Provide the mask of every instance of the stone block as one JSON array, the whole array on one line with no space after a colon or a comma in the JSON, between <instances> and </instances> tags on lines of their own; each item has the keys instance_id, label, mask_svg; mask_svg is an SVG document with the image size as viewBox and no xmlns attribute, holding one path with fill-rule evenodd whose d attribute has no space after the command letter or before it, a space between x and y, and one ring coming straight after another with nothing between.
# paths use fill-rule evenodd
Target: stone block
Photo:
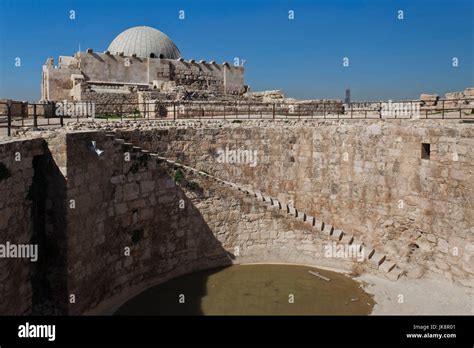
<instances>
[{"instance_id":1,"label":"stone block","mask_svg":"<svg viewBox=\"0 0 474 348\"><path fill-rule=\"evenodd\" d=\"M363 254L366 260L370 259L374 254L375 253L375 249L369 246L363 245L361 251Z\"/></svg>"},{"instance_id":2,"label":"stone block","mask_svg":"<svg viewBox=\"0 0 474 348\"><path fill-rule=\"evenodd\" d=\"M281 208L281 203L277 200L272 198L272 206L276 208L281 209L282 207Z\"/></svg>"},{"instance_id":3,"label":"stone block","mask_svg":"<svg viewBox=\"0 0 474 348\"><path fill-rule=\"evenodd\" d=\"M297 219L301 221L305 221L306 217L306 214L305 213L301 211L297 211L297 216L296 214Z\"/></svg>"},{"instance_id":4,"label":"stone block","mask_svg":"<svg viewBox=\"0 0 474 348\"><path fill-rule=\"evenodd\" d=\"M333 230L334 229L332 225L328 224L324 224L324 227L322 231L324 235L330 236Z\"/></svg>"},{"instance_id":5,"label":"stone block","mask_svg":"<svg viewBox=\"0 0 474 348\"><path fill-rule=\"evenodd\" d=\"M364 250L363 249L363 243L359 240L355 238L353 238L353 240L351 244L353 246L358 246L357 250L360 251Z\"/></svg>"},{"instance_id":6,"label":"stone block","mask_svg":"<svg viewBox=\"0 0 474 348\"><path fill-rule=\"evenodd\" d=\"M380 253L376 252L374 252L368 261L369 261L369 266L373 268L378 269L381 264L385 261L386 257L386 256Z\"/></svg>"},{"instance_id":7,"label":"stone block","mask_svg":"<svg viewBox=\"0 0 474 348\"><path fill-rule=\"evenodd\" d=\"M388 273L393 270L396 266L397 265L393 262L389 261L386 261L382 263L379 268L382 272L387 273Z\"/></svg>"},{"instance_id":8,"label":"stone block","mask_svg":"<svg viewBox=\"0 0 474 348\"><path fill-rule=\"evenodd\" d=\"M386 274L386 277L391 280L395 281L399 279L405 272L401 269L396 266L391 270L391 271Z\"/></svg>"},{"instance_id":9,"label":"stone block","mask_svg":"<svg viewBox=\"0 0 474 348\"><path fill-rule=\"evenodd\" d=\"M314 226L315 220L316 219L312 216L306 215L306 217L305 222L311 226Z\"/></svg>"},{"instance_id":10,"label":"stone block","mask_svg":"<svg viewBox=\"0 0 474 348\"><path fill-rule=\"evenodd\" d=\"M341 240L344 234L343 230L338 229L334 229L331 235L331 238L336 240L339 241Z\"/></svg>"},{"instance_id":11,"label":"stone block","mask_svg":"<svg viewBox=\"0 0 474 348\"><path fill-rule=\"evenodd\" d=\"M341 243L345 244L350 245L353 243L354 239L354 237L353 236L348 234L344 234L341 240Z\"/></svg>"},{"instance_id":12,"label":"stone block","mask_svg":"<svg viewBox=\"0 0 474 348\"><path fill-rule=\"evenodd\" d=\"M322 221L315 218L313 225L315 229L319 230L317 231L322 231L324 227L324 223Z\"/></svg>"},{"instance_id":13,"label":"stone block","mask_svg":"<svg viewBox=\"0 0 474 348\"><path fill-rule=\"evenodd\" d=\"M297 209L291 206L288 206L287 204L287 212L288 214L293 216L296 217L297 215Z\"/></svg>"}]
</instances>

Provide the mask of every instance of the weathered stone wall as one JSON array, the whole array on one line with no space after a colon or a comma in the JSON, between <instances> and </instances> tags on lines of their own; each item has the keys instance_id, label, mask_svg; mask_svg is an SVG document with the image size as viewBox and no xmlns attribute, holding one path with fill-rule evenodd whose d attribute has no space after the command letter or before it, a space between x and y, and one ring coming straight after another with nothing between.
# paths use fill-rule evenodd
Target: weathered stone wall
<instances>
[{"instance_id":1,"label":"weathered stone wall","mask_svg":"<svg viewBox=\"0 0 474 348\"><path fill-rule=\"evenodd\" d=\"M149 286L188 272L238 262L262 261L307 263L351 269L356 263L346 259L324 259L323 248L329 241L304 223L263 205L256 204L255 200L207 178L186 174L180 179L170 167L136 148L114 141L100 132L46 134L47 148L40 139L2 144L0 157L13 175L0 181L0 242L11 240L21 243L37 242L43 262L36 265L21 259L0 259L1 294L0 313L16 314L35 313L95 313L122 302ZM284 202L293 200L296 207L354 235L382 252L408 272L408 277L441 276L472 287L473 262L472 159L473 131L468 124L421 121L409 123L376 121L372 123L324 122L231 123L227 122L194 123L195 128L177 127L161 121L162 127L134 132L124 131L122 136L143 147L233 182L246 183ZM219 163L216 156L219 149L257 150L257 163ZM421 143L431 143L430 159L421 159ZM89 149L92 139L105 152L99 157ZM23 162L12 163L11 151L21 149ZM124 155L131 153L131 161L126 161Z\"/></svg>"},{"instance_id":2,"label":"weathered stone wall","mask_svg":"<svg viewBox=\"0 0 474 348\"><path fill-rule=\"evenodd\" d=\"M213 63L153 58L143 58L92 52L79 52L73 57L61 56L58 67L54 67L51 59L43 67L42 100L72 100L71 91L75 86L71 75L81 76L81 80L86 81L116 84L134 84L144 86L150 86L155 81L172 81L179 86L184 86L191 90L206 90L216 92L234 94L242 94L244 90L244 68ZM83 101L87 95L81 95Z\"/></svg>"},{"instance_id":3,"label":"weathered stone wall","mask_svg":"<svg viewBox=\"0 0 474 348\"><path fill-rule=\"evenodd\" d=\"M79 314L91 309L103 301L114 296L127 296L127 292L135 286L153 281L163 280L194 270L227 264L229 260L199 212L189 201L170 176L155 160L132 149L108 140L102 133L68 134L68 201L75 200L75 208L68 211L68 256L69 274L68 281L69 293L76 295L76 304L69 304L69 314ZM86 147L92 140L96 140L99 149L106 151L100 158ZM124 152L131 152L130 162L124 161ZM179 199L184 199L185 208L180 210ZM126 256L126 248L130 248L130 256Z\"/></svg>"},{"instance_id":4,"label":"weathered stone wall","mask_svg":"<svg viewBox=\"0 0 474 348\"><path fill-rule=\"evenodd\" d=\"M420 120L412 122L357 121L293 123L287 126L283 123L217 123L213 125L193 128L168 127L164 129L136 132L122 135L143 147L234 182L250 184L283 201L293 200L296 206L336 226L363 238L384 251L413 277L438 274L471 286L474 272L474 210L472 206L474 195L473 152L468 150L474 145L474 132L471 125L457 122ZM217 163L217 149L250 150L258 152L258 164L254 167L244 164ZM431 147L430 159L421 159L421 143L429 143Z\"/></svg>"},{"instance_id":5,"label":"weathered stone wall","mask_svg":"<svg viewBox=\"0 0 474 348\"><path fill-rule=\"evenodd\" d=\"M138 94L129 91L122 93L113 93L96 91L92 90L89 86L83 83L82 86L80 96L76 99L79 100L86 101L94 103L95 116L103 116L107 115L112 116L117 116L122 114L125 117L135 113L139 116Z\"/></svg>"},{"instance_id":6,"label":"weathered stone wall","mask_svg":"<svg viewBox=\"0 0 474 348\"><path fill-rule=\"evenodd\" d=\"M112 142L99 133L68 134L68 201L75 200L75 208L68 211L68 291L76 296L76 303L69 306L69 314L80 314L85 312L96 313L111 305L120 303L134 295L139 290L182 274L205 268L228 265L234 262L289 262L332 265L336 261L341 262L340 267L350 269L353 265L352 260L323 259L323 245L328 242L303 222L289 220L282 214L273 209L257 204L256 200L242 193L238 194L210 179L194 175L186 174L175 184L176 172L154 158L131 147ZM96 140L99 148L106 152L100 158L85 148L92 139ZM124 161L124 153L130 152L133 156L130 162ZM131 248L130 256L123 255L126 247Z\"/></svg>"},{"instance_id":7,"label":"weathered stone wall","mask_svg":"<svg viewBox=\"0 0 474 348\"><path fill-rule=\"evenodd\" d=\"M42 140L32 141L26 140L3 143L0 147L0 243L30 244L32 236L32 222L30 218L32 203L29 193L33 178L33 157L43 153ZM32 290L30 279L32 266L29 259L13 258L0 258L0 313L12 315L29 314L32 310Z\"/></svg>"}]
</instances>

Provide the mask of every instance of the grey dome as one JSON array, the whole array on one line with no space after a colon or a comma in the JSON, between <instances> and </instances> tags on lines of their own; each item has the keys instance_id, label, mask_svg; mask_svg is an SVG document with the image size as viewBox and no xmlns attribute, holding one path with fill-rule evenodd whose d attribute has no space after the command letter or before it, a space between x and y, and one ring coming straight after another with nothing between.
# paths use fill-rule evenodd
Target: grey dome
<instances>
[{"instance_id":1,"label":"grey dome","mask_svg":"<svg viewBox=\"0 0 474 348\"><path fill-rule=\"evenodd\" d=\"M177 59L181 57L180 51L170 38L160 31L151 27L143 26L136 27L133 27L122 32L112 41L107 50L113 54L117 54L123 52L125 56L130 56L135 53L137 57L145 58L153 56L157 58Z\"/></svg>"}]
</instances>

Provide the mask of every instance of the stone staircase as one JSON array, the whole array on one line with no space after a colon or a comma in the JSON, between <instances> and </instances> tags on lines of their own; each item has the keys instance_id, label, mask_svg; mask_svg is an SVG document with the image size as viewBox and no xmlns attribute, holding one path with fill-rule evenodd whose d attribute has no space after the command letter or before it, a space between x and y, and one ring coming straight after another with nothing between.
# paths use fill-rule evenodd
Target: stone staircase
<instances>
[{"instance_id":1,"label":"stone staircase","mask_svg":"<svg viewBox=\"0 0 474 348\"><path fill-rule=\"evenodd\" d=\"M382 273L382 275L391 280L398 280L401 276L405 274L405 271L399 268L396 263L389 261L385 255L369 245L358 239L353 235L341 229L337 229L333 226L320 220L314 216L308 215L301 210L297 209L291 205L281 203L277 199L264 194L259 190L255 190L247 185L241 185L223 180L205 172L185 165L158 155L126 141L123 139L116 138L115 133L107 133L106 137L121 145L125 148L147 155L160 161L181 169L185 172L196 174L209 178L236 191L240 191L249 196L255 198L256 201L284 214L289 218L298 220L308 225L314 232L339 244L348 246L352 245L357 247L359 252L364 256L364 260L369 267Z\"/></svg>"}]
</instances>

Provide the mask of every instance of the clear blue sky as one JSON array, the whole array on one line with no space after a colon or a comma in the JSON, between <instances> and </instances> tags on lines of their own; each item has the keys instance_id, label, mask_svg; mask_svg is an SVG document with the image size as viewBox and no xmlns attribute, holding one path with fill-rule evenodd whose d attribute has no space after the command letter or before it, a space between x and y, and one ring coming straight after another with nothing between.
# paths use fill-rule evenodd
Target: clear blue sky
<instances>
[{"instance_id":1,"label":"clear blue sky","mask_svg":"<svg viewBox=\"0 0 474 348\"><path fill-rule=\"evenodd\" d=\"M234 57L245 58L246 82L253 90L282 89L286 95L298 98L344 98L344 89L350 86L353 100L377 100L417 98L421 92L443 94L450 91L458 91L474 85L473 41L474 13L474 0L328 0L323 1L217 0L0 0L0 97L24 100L38 100L40 96L41 67L48 57L54 57L56 63L59 55L72 55L80 46L82 50L89 48L103 52L114 37L127 28L139 25L152 26L166 33L176 43L185 59L201 59L233 62ZM459 57L459 67L452 68L452 57ZM69 20L69 10L76 10L76 20ZM295 20L288 20L288 10L295 10ZM404 10L404 20L397 20L397 10ZM348 68L342 67L343 56L350 59ZM181 10L185 11L185 20L180 20L177 13ZM21 67L15 67L15 57L21 57Z\"/></svg>"}]
</instances>

